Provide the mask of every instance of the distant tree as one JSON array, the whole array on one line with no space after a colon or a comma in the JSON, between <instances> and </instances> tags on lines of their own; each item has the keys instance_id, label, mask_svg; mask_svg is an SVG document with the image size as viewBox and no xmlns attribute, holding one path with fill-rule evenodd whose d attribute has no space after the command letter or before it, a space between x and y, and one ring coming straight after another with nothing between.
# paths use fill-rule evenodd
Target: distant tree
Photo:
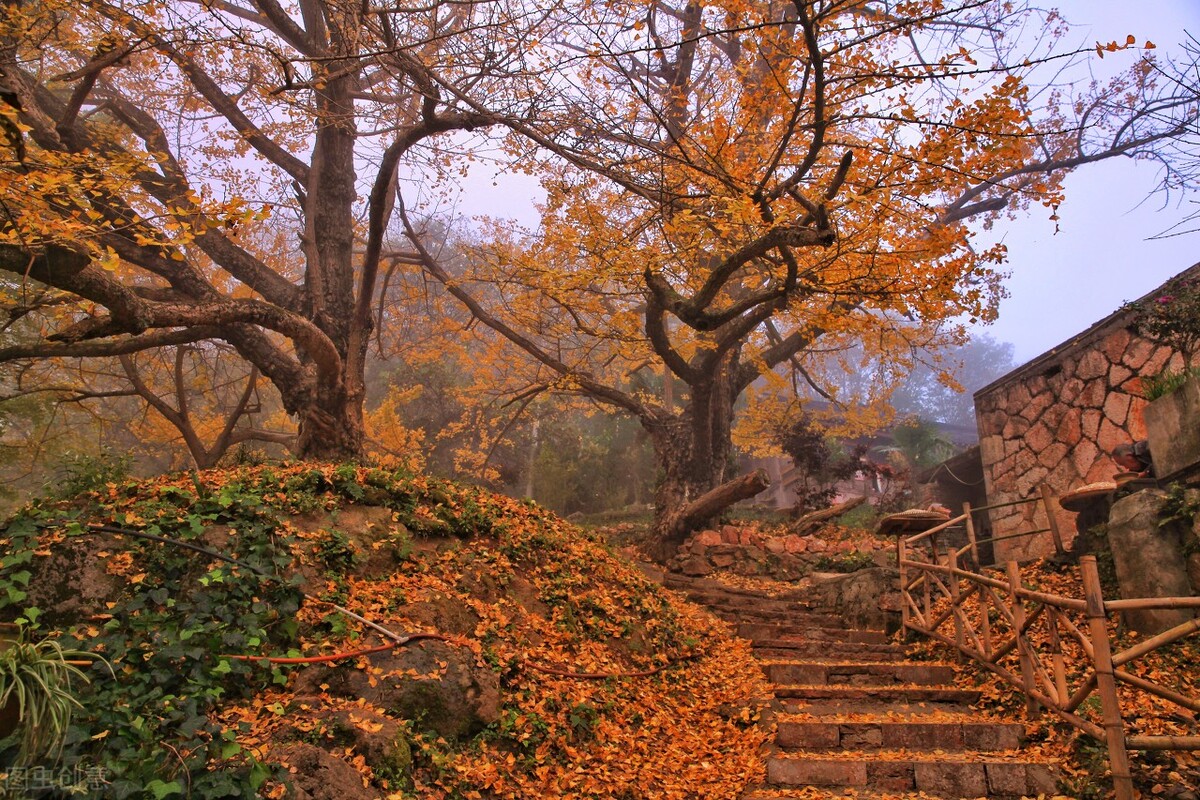
<instances>
[{"instance_id":1,"label":"distant tree","mask_svg":"<svg viewBox=\"0 0 1200 800\"><path fill-rule=\"evenodd\" d=\"M900 416L917 416L933 421L973 427L975 423L973 393L1015 368L1013 344L999 341L987 334L977 334L961 345L918 360L909 376L900 383L891 395L890 402Z\"/></svg>"},{"instance_id":2,"label":"distant tree","mask_svg":"<svg viewBox=\"0 0 1200 800\"><path fill-rule=\"evenodd\" d=\"M909 418L894 427L891 431L893 445L883 448L884 452L896 454L910 473L934 466L955 454L957 449L953 442L940 431L937 425L928 420L917 418Z\"/></svg>"}]
</instances>

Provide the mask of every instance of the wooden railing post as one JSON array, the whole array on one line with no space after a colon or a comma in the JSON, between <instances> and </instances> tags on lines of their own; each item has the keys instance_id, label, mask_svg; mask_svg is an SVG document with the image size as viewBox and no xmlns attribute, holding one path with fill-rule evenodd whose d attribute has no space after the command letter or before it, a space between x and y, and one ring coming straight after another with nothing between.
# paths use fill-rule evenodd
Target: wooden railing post
<instances>
[{"instance_id":1,"label":"wooden railing post","mask_svg":"<svg viewBox=\"0 0 1200 800\"><path fill-rule=\"evenodd\" d=\"M1134 794L1122 717L1113 669L1111 649L1107 626L1107 617L1100 580L1094 555L1085 555L1079 559L1091 642L1097 679L1097 690L1102 703L1103 726L1105 731L1116 800L1133 800Z\"/></svg>"},{"instance_id":2,"label":"wooden railing post","mask_svg":"<svg viewBox=\"0 0 1200 800\"><path fill-rule=\"evenodd\" d=\"M901 631L902 640L907 641L909 635L910 607L910 601L911 595L908 584L908 573L905 565L906 555L906 543L903 535L897 537L897 561L900 583L902 620Z\"/></svg>"},{"instance_id":3,"label":"wooden railing post","mask_svg":"<svg viewBox=\"0 0 1200 800\"><path fill-rule=\"evenodd\" d=\"M1047 605L1046 609L1047 615L1047 625L1050 636L1050 646L1053 662L1056 702L1057 706L1061 708L1068 702L1070 696L1067 687L1065 660L1059 630L1059 619L1060 613L1057 608Z\"/></svg>"},{"instance_id":4,"label":"wooden railing post","mask_svg":"<svg viewBox=\"0 0 1200 800\"><path fill-rule=\"evenodd\" d=\"M982 587L977 593L980 607L981 629L983 644L983 655L989 660L991 660L993 651L990 624L990 600L991 592L990 588Z\"/></svg>"},{"instance_id":5,"label":"wooden railing post","mask_svg":"<svg viewBox=\"0 0 1200 800\"><path fill-rule=\"evenodd\" d=\"M974 569L977 571L982 568L977 543L977 539L973 521L973 516L971 506L969 502L963 502L963 513L965 517L964 523L967 537L970 547Z\"/></svg>"},{"instance_id":6,"label":"wooden railing post","mask_svg":"<svg viewBox=\"0 0 1200 800\"><path fill-rule=\"evenodd\" d=\"M961 595L958 576L953 573L947 576L951 598L953 613L955 643L958 650L958 657L960 661L964 659L965 637L962 614L961 601ZM947 553L948 565L953 570L958 570L958 553L953 548L949 548Z\"/></svg>"},{"instance_id":7,"label":"wooden railing post","mask_svg":"<svg viewBox=\"0 0 1200 800\"><path fill-rule=\"evenodd\" d=\"M1021 584L1021 578L1018 564L1011 560L1005 563L1012 606L1012 614L1022 680L1022 687L1026 696L1026 710L1031 717L1039 714L1039 705L1030 694L1035 688L1035 677L1032 659L1024 631L1026 618L1024 602L1018 594Z\"/></svg>"},{"instance_id":8,"label":"wooden railing post","mask_svg":"<svg viewBox=\"0 0 1200 800\"><path fill-rule=\"evenodd\" d=\"M1048 524L1055 548L1056 554L1064 554L1065 550L1057 516L1053 511L1052 502L1052 497L1048 484L1042 483L1039 488L1042 502L1048 520Z\"/></svg>"}]
</instances>

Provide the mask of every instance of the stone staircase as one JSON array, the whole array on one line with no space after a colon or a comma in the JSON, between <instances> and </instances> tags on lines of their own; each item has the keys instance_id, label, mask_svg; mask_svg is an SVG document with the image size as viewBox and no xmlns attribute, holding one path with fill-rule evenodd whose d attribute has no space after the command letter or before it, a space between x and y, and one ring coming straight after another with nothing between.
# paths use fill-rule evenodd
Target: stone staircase
<instances>
[{"instance_id":1,"label":"stone staircase","mask_svg":"<svg viewBox=\"0 0 1200 800\"><path fill-rule=\"evenodd\" d=\"M734 625L739 636L750 639L769 681L774 685L776 740L767 761L767 785L751 790L742 800L770 800L783 797L904 796L1011 799L1055 794L1054 768L1021 753L1022 725L982 720L971 707L981 696L977 689L959 686L951 665L906 660L905 648L892 642L882 631L853 629L829 609L814 608L803 600L803 588L777 599L754 591L729 588L711 580L667 574L661 580Z\"/></svg>"}]
</instances>

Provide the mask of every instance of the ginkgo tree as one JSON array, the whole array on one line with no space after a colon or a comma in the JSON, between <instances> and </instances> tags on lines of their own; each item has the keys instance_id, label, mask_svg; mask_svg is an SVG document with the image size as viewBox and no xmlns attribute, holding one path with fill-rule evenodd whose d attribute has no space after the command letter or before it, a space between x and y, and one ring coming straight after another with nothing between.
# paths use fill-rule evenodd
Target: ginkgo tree
<instances>
[{"instance_id":1,"label":"ginkgo tree","mask_svg":"<svg viewBox=\"0 0 1200 800\"><path fill-rule=\"evenodd\" d=\"M435 175L452 167L464 134L488 126L499 112L516 119L529 104L524 78L547 14L517 2L437 2L413 6L309 0L290 5L268 0L147 2L143 0L19 0L0 7L0 269L12 274L1 299L11 324L19 320L30 336L0 341L0 360L123 357L157 348L223 341L274 385L298 426L296 450L304 457L361 457L365 365L394 185L402 170ZM290 233L284 240L258 234L267 223ZM460 98L486 98L487 108Z\"/></svg>"},{"instance_id":2,"label":"ginkgo tree","mask_svg":"<svg viewBox=\"0 0 1200 800\"><path fill-rule=\"evenodd\" d=\"M1129 71L1105 86L1045 83L1047 66L1078 55L1061 46L1068 29L1057 15L1012 2L917 0L900 3L817 0L786 2L624 0L585 8L585 28L560 31L558 45L577 56L545 81L559 90L535 117L509 121L511 152L540 177L547 194L536 231L496 224L465 266L450 269L422 244L422 221L402 207L407 234L430 272L526 362L504 374L513 394L539 390L576 393L638 417L653 440L660 472L656 526L667 548L724 507L765 487L761 476L730 477L731 433L739 397L756 386L771 390L792 374L827 391L808 368L814 350L861 343L872 360L910 361L915 348L955 337L954 319L991 320L1000 294L1004 248L974 246L973 228L1034 207L1056 208L1064 175L1085 163L1118 156L1166 158L1175 187L1190 184L1192 165L1175 160L1167 145L1196 125L1196 87L1168 79L1171 66L1150 59L1151 42L1102 44L1100 52L1135 50Z\"/></svg>"}]
</instances>

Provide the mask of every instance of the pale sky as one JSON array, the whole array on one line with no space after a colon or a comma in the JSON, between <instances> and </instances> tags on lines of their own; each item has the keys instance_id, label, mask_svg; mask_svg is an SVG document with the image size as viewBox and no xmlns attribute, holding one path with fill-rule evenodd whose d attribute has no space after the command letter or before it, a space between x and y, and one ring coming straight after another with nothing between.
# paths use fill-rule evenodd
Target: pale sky
<instances>
[{"instance_id":1,"label":"pale sky","mask_svg":"<svg viewBox=\"0 0 1200 800\"><path fill-rule=\"evenodd\" d=\"M1027 219L1007 224L1001 235L1009 250L1009 298L1002 303L998 322L984 329L997 339L1014 343L1016 362L1023 363L1073 336L1117 309L1124 301L1136 299L1200 259L1200 233L1147 241L1182 218L1188 209L1199 210L1200 195L1185 199L1183 208L1173 202L1165 208L1162 196L1148 196L1156 183L1157 168L1147 163L1137 164L1122 158L1078 169L1066 182L1066 202L1059 210L1059 233L1040 209ZM1200 39L1200 0L1060 0L1055 4L1073 24L1091 27L1090 35L1080 42L1124 40L1127 34L1154 41L1161 53L1177 52L1186 31ZM1085 27L1076 35L1085 37Z\"/></svg>"},{"instance_id":2,"label":"pale sky","mask_svg":"<svg viewBox=\"0 0 1200 800\"><path fill-rule=\"evenodd\" d=\"M1200 210L1200 196L1173 200L1165 208L1163 196L1149 194L1156 184L1157 168L1148 163L1136 164L1123 158L1079 168L1066 182L1066 202L1059 210L1058 233L1046 210L1039 207L1026 219L998 224L991 234L1003 240L1009 247L1009 298L1002 303L998 322L979 330L1015 345L1015 359L1019 365L1066 340L1117 309L1124 301L1136 299L1200 259L1200 233L1149 241L1184 216L1187 209ZM1056 6L1076 28L1071 38L1082 47L1113 40L1124 41L1128 34L1156 43L1160 55L1176 53L1187 32L1200 39L1200 0L1060 0L1046 4ZM525 176L504 175L493 182L486 166L473 171L456 210L467 217L482 214L532 221L532 198L540 195L536 182ZM1100 69L1133 64L1133 58L1115 54L1094 65Z\"/></svg>"}]
</instances>

